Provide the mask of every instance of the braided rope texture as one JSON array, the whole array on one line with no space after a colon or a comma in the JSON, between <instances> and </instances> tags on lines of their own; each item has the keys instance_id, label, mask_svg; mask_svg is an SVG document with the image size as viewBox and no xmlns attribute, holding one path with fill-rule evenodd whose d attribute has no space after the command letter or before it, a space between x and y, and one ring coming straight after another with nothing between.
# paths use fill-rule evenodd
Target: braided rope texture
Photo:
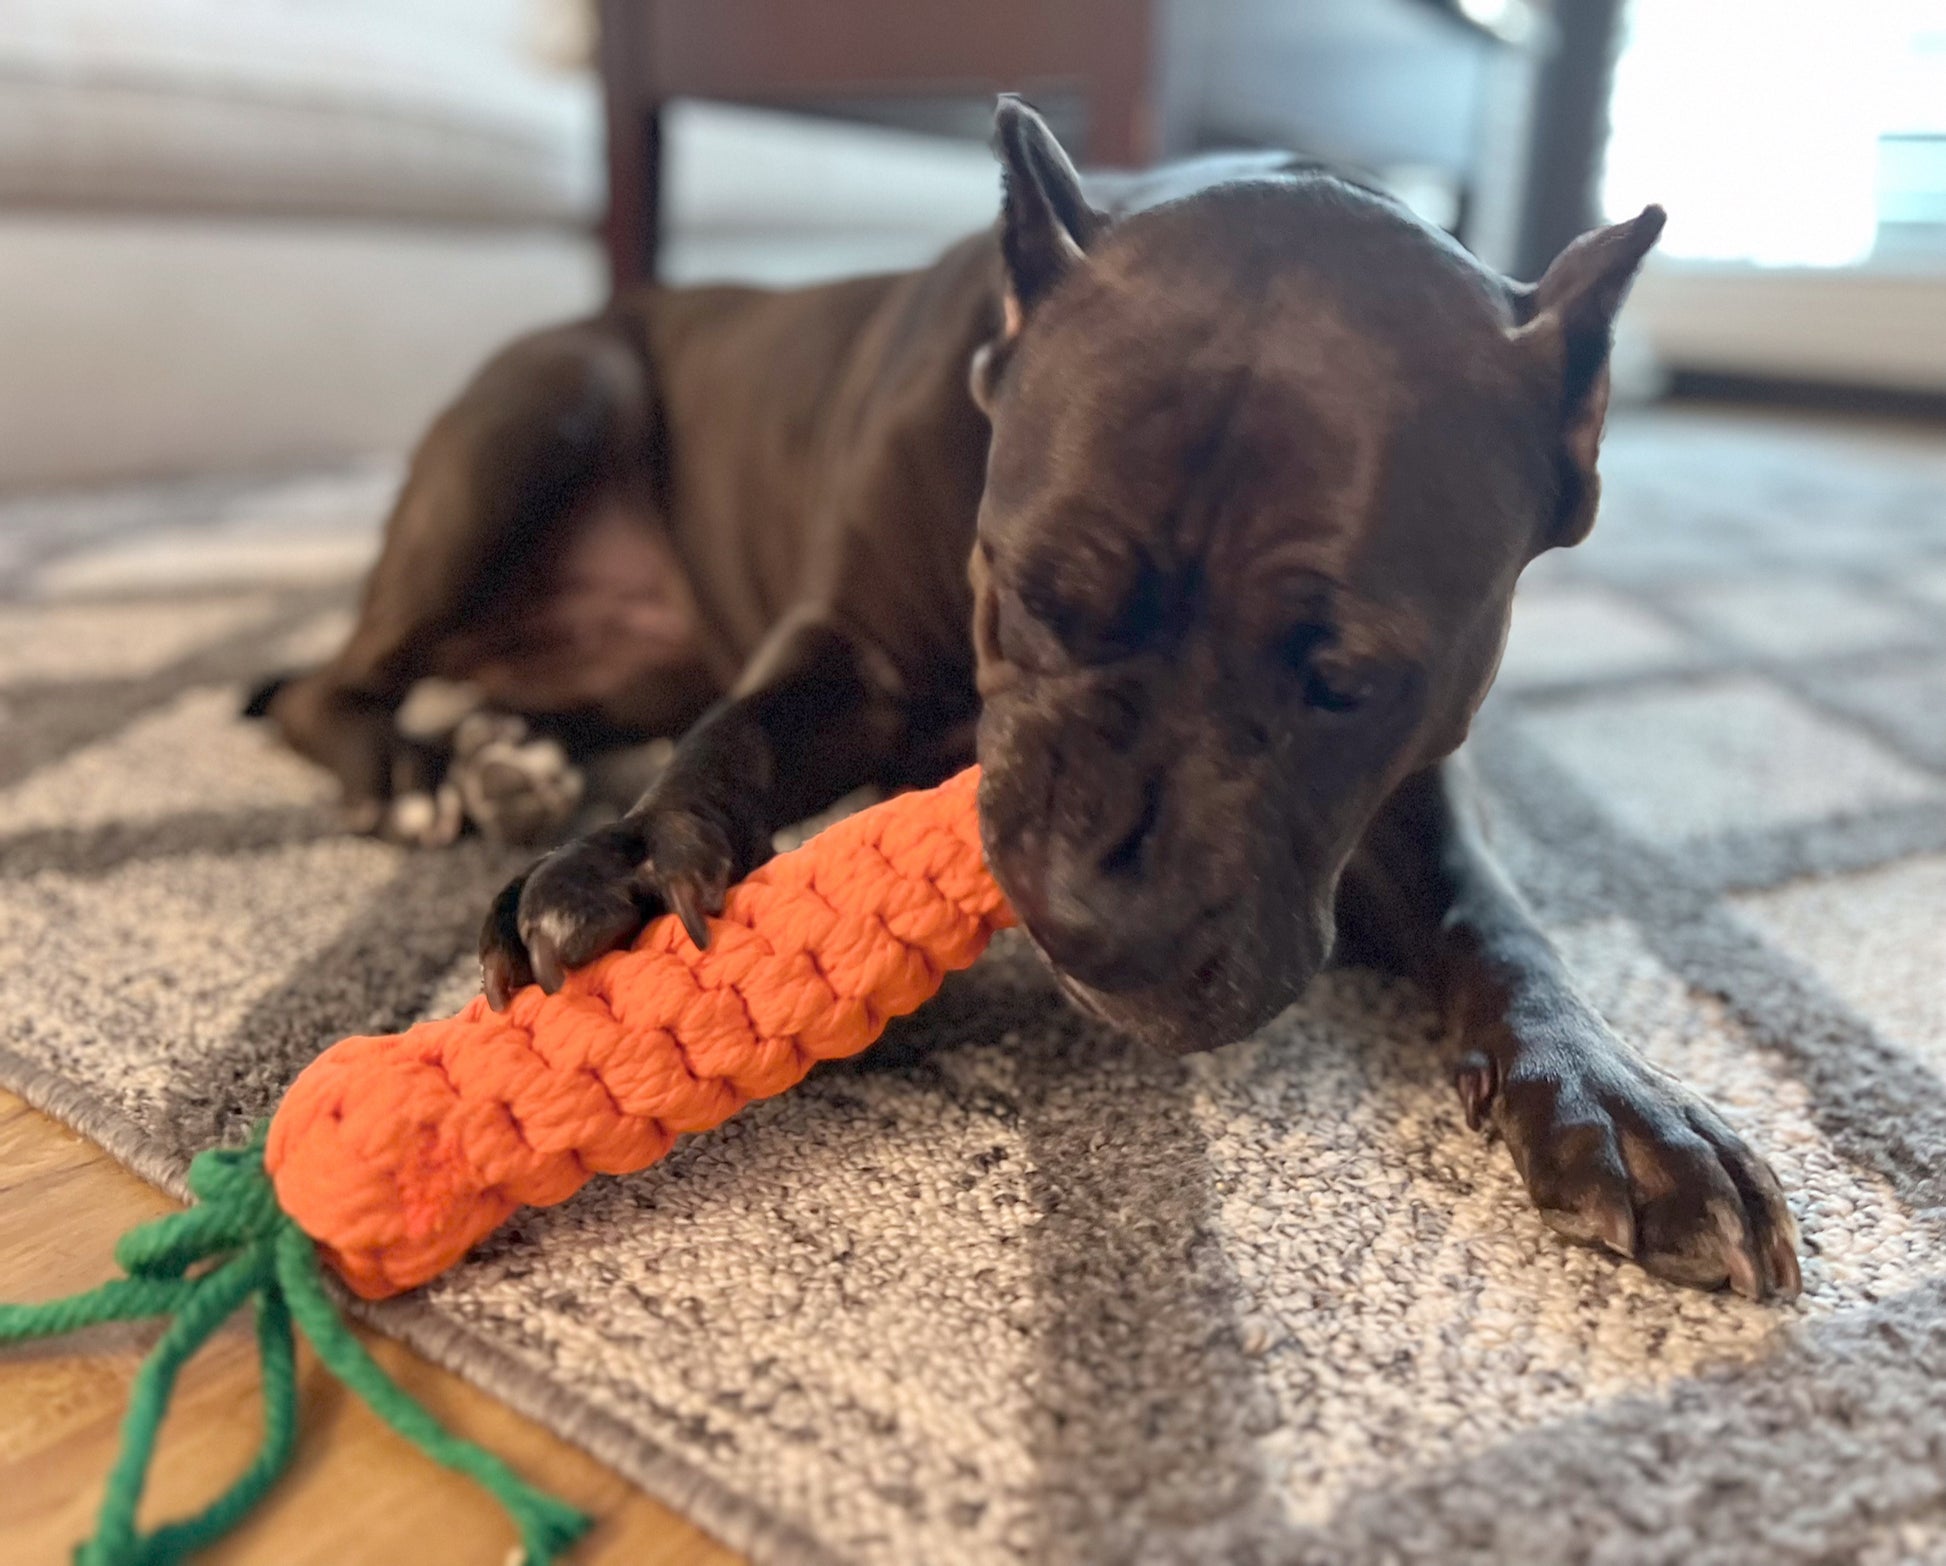
<instances>
[{"instance_id":1,"label":"braided rope texture","mask_svg":"<svg viewBox=\"0 0 1946 1566\"><path fill-rule=\"evenodd\" d=\"M315 1059L295 1081L273 1119L264 1158L282 1205L358 1295L377 1300L422 1285L448 1268L520 1206L560 1203L596 1174L637 1172L666 1155L678 1134L712 1128L749 1102L793 1087L819 1061L855 1055L875 1041L890 1018L918 1009L951 971L969 966L1013 916L983 861L977 815L978 769L969 769L935 789L901 795L841 821L734 886L702 952L672 915L651 922L630 950L610 954L571 974L555 996L529 985L498 1015L480 998L450 1019L420 1023L402 1034L347 1038Z\"/></svg>"}]
</instances>

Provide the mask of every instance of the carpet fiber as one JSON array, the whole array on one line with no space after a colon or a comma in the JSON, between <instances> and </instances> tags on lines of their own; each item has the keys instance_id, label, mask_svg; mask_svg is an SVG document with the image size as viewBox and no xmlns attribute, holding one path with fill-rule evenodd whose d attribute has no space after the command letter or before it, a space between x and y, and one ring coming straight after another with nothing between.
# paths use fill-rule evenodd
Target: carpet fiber
<instances>
[{"instance_id":1,"label":"carpet fiber","mask_svg":"<svg viewBox=\"0 0 1946 1566\"><path fill-rule=\"evenodd\" d=\"M519 1219L449 1278L373 1319L599 1455L761 1562L1693 1563L1946 1562L1946 450L1936 440L1693 414L1625 419L1610 440L1608 508L1589 547L1545 560L1524 589L1506 673L1475 738L1502 851L1593 995L1638 1046L1706 1091L1775 1160L1806 1234L1806 1295L1787 1309L1680 1291L1554 1238L1530 1210L1502 1150L1465 1131L1429 1018L1408 988L1340 972L1256 1039L1186 1063L1150 1060L1064 1011L1026 952L1008 940L878 1050L683 1146L661 1166ZM478 843L420 855L337 834L322 779L233 717L244 678L331 647L388 475L267 488L207 487L11 506L0 512L0 948L0 1079L172 1188L195 1149L238 1133L328 1041L452 1008L473 990L472 933L508 862Z\"/></svg>"}]
</instances>

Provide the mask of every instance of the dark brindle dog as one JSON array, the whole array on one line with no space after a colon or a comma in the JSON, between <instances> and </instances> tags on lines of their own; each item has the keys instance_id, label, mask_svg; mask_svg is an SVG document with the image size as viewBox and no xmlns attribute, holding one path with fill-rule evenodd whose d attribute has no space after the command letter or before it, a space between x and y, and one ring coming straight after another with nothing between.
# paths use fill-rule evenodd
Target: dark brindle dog
<instances>
[{"instance_id":1,"label":"dark brindle dog","mask_svg":"<svg viewBox=\"0 0 1946 1566\"><path fill-rule=\"evenodd\" d=\"M417 453L349 645L325 667L260 695L288 742L334 771L363 818L412 836L457 824L427 793L446 758L400 739L394 714L422 676L471 680L497 709L551 729L574 759L679 733L672 761L622 819L551 852L497 899L481 942L493 1002L628 941L651 914L673 909L700 942L727 885L766 857L773 832L860 787L929 784L976 757L992 869L1070 995L1090 1012L1171 1050L1211 1047L1250 1032L1302 991L1339 939L1423 981L1461 1036L1460 1090L1469 1120L1498 1127L1546 1220L1680 1282L1789 1296L1800 1286L1793 1223L1773 1174L1709 1106L1622 1043L1577 989L1470 825L1454 754L1495 673L1521 568L1590 531L1613 315L1663 220L1658 210L1581 238L1532 287L1507 282L1392 202L1318 171L1258 168L1172 197L1093 205L1042 121L1010 99L996 117L1006 193L1001 223L921 272L794 291L644 288L595 319L521 340L493 361L436 422ZM473 790L484 825L524 820L518 767Z\"/></svg>"}]
</instances>

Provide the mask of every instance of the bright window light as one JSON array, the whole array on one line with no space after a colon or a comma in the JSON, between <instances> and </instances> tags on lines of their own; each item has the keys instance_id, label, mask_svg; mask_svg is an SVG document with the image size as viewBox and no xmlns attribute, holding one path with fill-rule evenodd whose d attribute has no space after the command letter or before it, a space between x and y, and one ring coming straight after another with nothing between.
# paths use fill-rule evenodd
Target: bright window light
<instances>
[{"instance_id":1,"label":"bright window light","mask_svg":"<svg viewBox=\"0 0 1946 1566\"><path fill-rule=\"evenodd\" d=\"M1611 218L1629 215L1651 200L1668 207L1670 218L1662 248L1671 257L1777 266L1846 266L1865 260L1877 240L1879 139L1891 126L1913 44L1941 0L1632 0L1616 77L1602 199Z\"/></svg>"}]
</instances>

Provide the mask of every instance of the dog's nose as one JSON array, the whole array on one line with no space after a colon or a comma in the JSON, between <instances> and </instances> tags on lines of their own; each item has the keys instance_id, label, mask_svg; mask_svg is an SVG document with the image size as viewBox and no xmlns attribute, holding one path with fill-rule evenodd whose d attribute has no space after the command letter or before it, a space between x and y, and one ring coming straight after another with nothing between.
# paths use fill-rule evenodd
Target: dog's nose
<instances>
[{"instance_id":1,"label":"dog's nose","mask_svg":"<svg viewBox=\"0 0 1946 1566\"><path fill-rule=\"evenodd\" d=\"M1165 793L1161 773L1151 773L1134 793L1121 796L1119 811L1104 800L1092 813L1094 830L1078 837L1041 838L1031 863L1009 863L1002 877L1019 918L1048 958L1064 973L1094 988L1118 992L1165 981L1179 969L1182 956L1182 900L1156 863Z\"/></svg>"},{"instance_id":2,"label":"dog's nose","mask_svg":"<svg viewBox=\"0 0 1946 1566\"><path fill-rule=\"evenodd\" d=\"M1125 987L1131 978L1128 955L1119 933L1087 914L1078 911L1071 898L1062 897L1060 914L1047 907L1020 910L1024 924L1051 963L1060 971L1097 989L1116 990Z\"/></svg>"},{"instance_id":3,"label":"dog's nose","mask_svg":"<svg viewBox=\"0 0 1946 1566\"><path fill-rule=\"evenodd\" d=\"M1136 948L1111 928L1046 919L1028 924L1029 931L1050 962L1062 973L1098 991L1117 993L1155 985L1167 976L1159 968L1157 948L1147 942Z\"/></svg>"},{"instance_id":4,"label":"dog's nose","mask_svg":"<svg viewBox=\"0 0 1946 1566\"><path fill-rule=\"evenodd\" d=\"M1208 937L1193 920L1184 922L1173 908L1162 917L1150 916L1126 905L1107 916L1079 922L1057 917L1022 921L1045 955L1059 971L1093 989L1108 994L1123 994L1181 983L1204 966L1213 951Z\"/></svg>"},{"instance_id":5,"label":"dog's nose","mask_svg":"<svg viewBox=\"0 0 1946 1566\"><path fill-rule=\"evenodd\" d=\"M1014 896L1015 908L1028 932L1058 970L1095 989L1116 993L1167 983L1195 954L1188 951L1178 900L1160 888L1150 889L1118 877L1080 868L1039 878Z\"/></svg>"}]
</instances>

